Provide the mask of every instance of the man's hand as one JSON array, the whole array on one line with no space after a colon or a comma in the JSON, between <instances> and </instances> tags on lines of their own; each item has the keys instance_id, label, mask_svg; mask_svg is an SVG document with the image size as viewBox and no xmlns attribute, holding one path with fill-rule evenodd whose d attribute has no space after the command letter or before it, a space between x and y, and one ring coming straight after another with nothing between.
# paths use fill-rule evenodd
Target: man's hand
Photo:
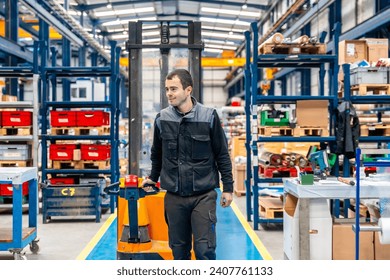
<instances>
[{"instance_id":1,"label":"man's hand","mask_svg":"<svg viewBox=\"0 0 390 280\"><path fill-rule=\"evenodd\" d=\"M224 192L223 192L221 197L220 204L223 208L225 208L229 206L230 206L230 205L233 200L233 195L232 193Z\"/></svg>"},{"instance_id":2,"label":"man's hand","mask_svg":"<svg viewBox=\"0 0 390 280\"><path fill-rule=\"evenodd\" d=\"M144 179L146 180L143 180L141 185L143 186L141 187L145 187L147 185L156 185L156 182L155 182L148 178Z\"/></svg>"},{"instance_id":3,"label":"man's hand","mask_svg":"<svg viewBox=\"0 0 390 280\"><path fill-rule=\"evenodd\" d=\"M155 191L152 186L149 185L156 185L156 182L152 181L152 180L148 178L144 180L143 181L141 185L143 190L147 192L151 192Z\"/></svg>"}]
</instances>

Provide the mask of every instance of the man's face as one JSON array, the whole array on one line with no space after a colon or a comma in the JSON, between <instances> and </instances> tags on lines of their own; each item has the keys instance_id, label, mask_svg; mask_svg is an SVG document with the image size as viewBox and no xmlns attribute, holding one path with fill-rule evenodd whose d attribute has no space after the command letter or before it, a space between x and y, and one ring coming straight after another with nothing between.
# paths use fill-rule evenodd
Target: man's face
<instances>
[{"instance_id":1,"label":"man's face","mask_svg":"<svg viewBox=\"0 0 390 280\"><path fill-rule=\"evenodd\" d=\"M168 101L169 104L176 107L179 107L187 102L190 97L191 92L193 87L189 86L185 89L183 89L182 85L178 77L174 76L171 80L166 80L165 83L166 94Z\"/></svg>"}]
</instances>

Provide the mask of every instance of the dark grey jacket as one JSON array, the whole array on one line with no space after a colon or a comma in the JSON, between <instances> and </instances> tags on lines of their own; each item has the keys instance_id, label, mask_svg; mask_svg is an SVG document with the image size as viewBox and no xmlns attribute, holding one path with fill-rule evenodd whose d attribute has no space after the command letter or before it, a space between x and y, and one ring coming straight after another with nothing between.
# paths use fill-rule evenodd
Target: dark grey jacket
<instances>
[{"instance_id":1,"label":"dark grey jacket","mask_svg":"<svg viewBox=\"0 0 390 280\"><path fill-rule=\"evenodd\" d=\"M228 151L228 147L226 137L215 109L209 108L202 105L192 98L194 105L193 109L185 115L181 113L174 107L170 106L162 110L156 117L154 127L154 137L151 152L152 169L150 179L157 182L160 176L161 187L170 192L183 196L189 196L205 192L219 187L219 171L222 178L224 192L233 192L232 166Z\"/></svg>"}]
</instances>

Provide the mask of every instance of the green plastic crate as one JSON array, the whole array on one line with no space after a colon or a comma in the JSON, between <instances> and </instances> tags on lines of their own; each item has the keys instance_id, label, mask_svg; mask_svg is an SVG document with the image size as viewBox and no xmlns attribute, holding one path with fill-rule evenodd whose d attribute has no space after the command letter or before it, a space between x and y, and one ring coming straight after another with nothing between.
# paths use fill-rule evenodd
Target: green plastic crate
<instances>
[{"instance_id":1,"label":"green plastic crate","mask_svg":"<svg viewBox=\"0 0 390 280\"><path fill-rule=\"evenodd\" d=\"M286 111L267 110L265 111L261 111L260 114L260 125L265 126L287 126L289 125L289 121L288 112Z\"/></svg>"}]
</instances>

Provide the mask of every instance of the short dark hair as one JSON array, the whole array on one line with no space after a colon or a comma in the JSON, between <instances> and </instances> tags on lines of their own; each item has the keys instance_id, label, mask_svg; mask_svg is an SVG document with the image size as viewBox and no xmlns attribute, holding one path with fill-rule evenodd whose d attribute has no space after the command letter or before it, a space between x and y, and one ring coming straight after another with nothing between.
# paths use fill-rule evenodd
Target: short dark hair
<instances>
[{"instance_id":1,"label":"short dark hair","mask_svg":"<svg viewBox=\"0 0 390 280\"><path fill-rule=\"evenodd\" d=\"M191 75L187 70L183 69L176 69L172 71L166 76L167 81L168 80L172 80L176 75L178 77L183 87L183 89L185 89L189 86L193 87L193 80Z\"/></svg>"}]
</instances>

